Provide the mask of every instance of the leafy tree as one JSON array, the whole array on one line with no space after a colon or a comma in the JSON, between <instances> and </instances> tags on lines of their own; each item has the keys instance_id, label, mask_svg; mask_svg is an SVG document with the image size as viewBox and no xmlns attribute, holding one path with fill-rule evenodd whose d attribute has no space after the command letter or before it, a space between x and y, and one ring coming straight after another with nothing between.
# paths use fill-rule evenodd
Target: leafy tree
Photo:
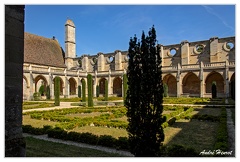
<instances>
[{"instance_id":1,"label":"leafy tree","mask_svg":"<svg viewBox=\"0 0 240 162\"><path fill-rule=\"evenodd\" d=\"M129 123L127 130L129 134L130 152L136 156L142 156L147 157L160 156L160 147L164 139L164 134L162 124L166 119L162 116L163 108L162 104L163 100L163 87L162 78L161 63L160 50L159 46L156 46L156 32L154 26L149 30L147 38L144 33L142 33L141 44L137 39L136 35L132 38L130 38L128 54L129 56L129 62L127 71L128 85L127 95L125 105L127 108L127 115Z\"/></svg>"},{"instance_id":2,"label":"leafy tree","mask_svg":"<svg viewBox=\"0 0 240 162\"><path fill-rule=\"evenodd\" d=\"M45 90L44 85L41 85L39 89L39 92L41 96L43 96L45 92Z\"/></svg>"},{"instance_id":3,"label":"leafy tree","mask_svg":"<svg viewBox=\"0 0 240 162\"><path fill-rule=\"evenodd\" d=\"M89 74L87 76L88 92L88 107L93 107L93 96L92 81L92 76L93 75Z\"/></svg>"},{"instance_id":4,"label":"leafy tree","mask_svg":"<svg viewBox=\"0 0 240 162\"><path fill-rule=\"evenodd\" d=\"M82 81L82 102L86 102L86 82L83 78Z\"/></svg>"},{"instance_id":5,"label":"leafy tree","mask_svg":"<svg viewBox=\"0 0 240 162\"><path fill-rule=\"evenodd\" d=\"M60 104L60 77L55 77L54 82L54 90L55 102L55 106L59 106Z\"/></svg>"}]
</instances>

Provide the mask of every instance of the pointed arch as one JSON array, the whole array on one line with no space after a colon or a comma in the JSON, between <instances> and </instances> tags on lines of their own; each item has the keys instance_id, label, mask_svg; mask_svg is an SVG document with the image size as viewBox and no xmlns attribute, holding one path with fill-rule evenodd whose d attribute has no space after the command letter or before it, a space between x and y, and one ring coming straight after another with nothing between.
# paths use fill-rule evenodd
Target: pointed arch
<instances>
[{"instance_id":1,"label":"pointed arch","mask_svg":"<svg viewBox=\"0 0 240 162\"><path fill-rule=\"evenodd\" d=\"M182 81L182 87L183 93L188 94L190 95L188 96L200 96L200 80L195 73L191 72L190 72L188 73L184 76L184 77Z\"/></svg>"},{"instance_id":2,"label":"pointed arch","mask_svg":"<svg viewBox=\"0 0 240 162\"><path fill-rule=\"evenodd\" d=\"M216 87L217 95L218 97L218 94L224 94L224 81L223 76L219 73L215 71L212 71L212 72L208 74L205 81L206 93L212 93L212 84L215 83L216 83Z\"/></svg>"},{"instance_id":3,"label":"pointed arch","mask_svg":"<svg viewBox=\"0 0 240 162\"><path fill-rule=\"evenodd\" d=\"M177 83L176 76L175 78L172 74L168 74L164 76L163 79L163 83L167 84L168 88L168 96L177 96Z\"/></svg>"},{"instance_id":4,"label":"pointed arch","mask_svg":"<svg viewBox=\"0 0 240 162\"><path fill-rule=\"evenodd\" d=\"M115 77L113 81L113 94L115 94L119 97L122 97L122 79L119 77Z\"/></svg>"}]
</instances>

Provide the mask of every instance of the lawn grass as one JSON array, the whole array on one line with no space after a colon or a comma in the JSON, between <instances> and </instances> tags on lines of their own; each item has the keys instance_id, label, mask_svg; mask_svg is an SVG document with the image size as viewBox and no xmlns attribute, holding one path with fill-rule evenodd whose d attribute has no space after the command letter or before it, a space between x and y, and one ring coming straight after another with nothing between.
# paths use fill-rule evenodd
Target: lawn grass
<instances>
[{"instance_id":1,"label":"lawn grass","mask_svg":"<svg viewBox=\"0 0 240 162\"><path fill-rule=\"evenodd\" d=\"M102 151L86 148L83 148L75 146L58 143L36 139L32 137L27 137L25 138L26 142L26 156L29 157L123 157L123 155L116 154L112 153L109 153Z\"/></svg>"},{"instance_id":2,"label":"lawn grass","mask_svg":"<svg viewBox=\"0 0 240 162\"><path fill-rule=\"evenodd\" d=\"M186 147L190 147L194 149L198 152L200 152L204 150L213 150L216 139L215 139L217 131L219 124L218 122L200 121L196 119L190 120L192 121L188 120L180 119L173 125L164 129L165 136L164 145L171 145L176 144L181 145Z\"/></svg>"}]
</instances>

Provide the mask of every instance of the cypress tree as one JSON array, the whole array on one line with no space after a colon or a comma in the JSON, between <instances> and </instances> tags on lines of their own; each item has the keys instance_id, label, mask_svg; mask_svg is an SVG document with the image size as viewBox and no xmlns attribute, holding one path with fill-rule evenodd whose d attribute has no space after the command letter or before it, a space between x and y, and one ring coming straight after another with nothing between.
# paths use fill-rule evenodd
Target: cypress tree
<instances>
[{"instance_id":1,"label":"cypress tree","mask_svg":"<svg viewBox=\"0 0 240 162\"><path fill-rule=\"evenodd\" d=\"M93 107L93 97L92 82L92 76L93 75L89 74L87 76L88 92L88 107Z\"/></svg>"},{"instance_id":2,"label":"cypress tree","mask_svg":"<svg viewBox=\"0 0 240 162\"><path fill-rule=\"evenodd\" d=\"M127 74L123 74L123 98L124 102L125 102L127 94L127 90L128 86L127 81Z\"/></svg>"},{"instance_id":3,"label":"cypress tree","mask_svg":"<svg viewBox=\"0 0 240 162\"><path fill-rule=\"evenodd\" d=\"M55 77L54 82L54 90L55 102L55 106L59 106L60 104L60 77Z\"/></svg>"},{"instance_id":4,"label":"cypress tree","mask_svg":"<svg viewBox=\"0 0 240 162\"><path fill-rule=\"evenodd\" d=\"M108 80L105 80L105 93L104 98L105 96L105 101L108 101Z\"/></svg>"},{"instance_id":5,"label":"cypress tree","mask_svg":"<svg viewBox=\"0 0 240 162\"><path fill-rule=\"evenodd\" d=\"M99 85L97 85L96 88L96 97L99 97Z\"/></svg>"},{"instance_id":6,"label":"cypress tree","mask_svg":"<svg viewBox=\"0 0 240 162\"><path fill-rule=\"evenodd\" d=\"M127 73L128 83L128 87L126 100L125 104L127 108L127 115L129 123L127 130L129 134L130 152L136 156L146 156L151 157L156 156L160 156L160 147L164 139L164 134L163 129L161 125L165 122L165 118L162 116L163 108L162 104L163 100L163 88L161 66L160 48L156 44L156 32L153 26L148 33L148 35L146 38L144 32L142 33L141 44L137 39L136 35L132 38L130 38L128 54L129 56L129 61Z\"/></svg>"},{"instance_id":7,"label":"cypress tree","mask_svg":"<svg viewBox=\"0 0 240 162\"><path fill-rule=\"evenodd\" d=\"M51 98L50 95L50 87L49 84L46 88L46 96L48 100Z\"/></svg>"},{"instance_id":8,"label":"cypress tree","mask_svg":"<svg viewBox=\"0 0 240 162\"><path fill-rule=\"evenodd\" d=\"M86 102L86 83L84 79L82 79L82 102Z\"/></svg>"},{"instance_id":9,"label":"cypress tree","mask_svg":"<svg viewBox=\"0 0 240 162\"><path fill-rule=\"evenodd\" d=\"M78 97L81 98L81 86L79 84L78 89Z\"/></svg>"}]
</instances>

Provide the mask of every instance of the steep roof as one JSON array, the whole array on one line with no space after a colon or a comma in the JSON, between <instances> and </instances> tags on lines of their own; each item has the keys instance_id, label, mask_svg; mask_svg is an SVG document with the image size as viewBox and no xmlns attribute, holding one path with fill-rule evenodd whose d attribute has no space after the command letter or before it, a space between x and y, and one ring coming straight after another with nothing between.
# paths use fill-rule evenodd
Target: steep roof
<instances>
[{"instance_id":1,"label":"steep roof","mask_svg":"<svg viewBox=\"0 0 240 162\"><path fill-rule=\"evenodd\" d=\"M65 54L63 50L57 40L53 39L46 38L41 36L39 36L25 32L24 39L24 62L27 63L32 63L42 65L52 66L59 67L66 67L66 65L64 63L64 58Z\"/></svg>"}]
</instances>

